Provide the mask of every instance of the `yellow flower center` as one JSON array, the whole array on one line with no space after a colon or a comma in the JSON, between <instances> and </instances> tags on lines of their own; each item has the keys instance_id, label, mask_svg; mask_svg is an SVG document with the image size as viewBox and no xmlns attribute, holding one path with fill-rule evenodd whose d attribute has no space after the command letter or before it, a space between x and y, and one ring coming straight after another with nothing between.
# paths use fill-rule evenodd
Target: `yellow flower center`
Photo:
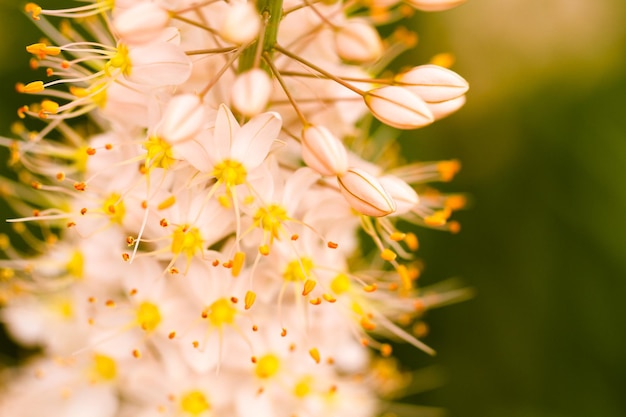
<instances>
[{"instance_id":1,"label":"yellow flower center","mask_svg":"<svg viewBox=\"0 0 626 417\"><path fill-rule=\"evenodd\" d=\"M138 323L142 329L149 332L155 330L161 321L161 315L158 307L154 304L150 302L142 302L137 310L136 315L136 319Z\"/></svg>"},{"instance_id":2,"label":"yellow flower center","mask_svg":"<svg viewBox=\"0 0 626 417\"><path fill-rule=\"evenodd\" d=\"M350 286L350 280L348 276L342 273L340 273L331 281L330 286L331 290L336 294L340 294L344 293L349 290Z\"/></svg>"},{"instance_id":3,"label":"yellow flower center","mask_svg":"<svg viewBox=\"0 0 626 417\"><path fill-rule=\"evenodd\" d=\"M171 145L161 138L157 136L151 136L143 145L147 151L146 160L146 167L151 168L156 167L166 169L170 168L176 160L174 159Z\"/></svg>"},{"instance_id":4,"label":"yellow flower center","mask_svg":"<svg viewBox=\"0 0 626 417\"><path fill-rule=\"evenodd\" d=\"M203 393L197 390L195 390L187 393L182 396L180 401L181 409L185 412L193 416L197 416L206 411L210 410L211 408L210 404Z\"/></svg>"},{"instance_id":5,"label":"yellow flower center","mask_svg":"<svg viewBox=\"0 0 626 417\"><path fill-rule=\"evenodd\" d=\"M271 233L272 238L279 238L279 234L282 229L282 222L288 219L286 210L281 206L277 204L271 204L267 207L262 207L258 209L253 218L255 224L267 232Z\"/></svg>"},{"instance_id":6,"label":"yellow flower center","mask_svg":"<svg viewBox=\"0 0 626 417\"><path fill-rule=\"evenodd\" d=\"M314 267L314 263L311 259L306 257L303 257L292 261L288 263L286 268L283 274L283 278L288 281L296 282L305 281L309 276L311 271Z\"/></svg>"},{"instance_id":7,"label":"yellow flower center","mask_svg":"<svg viewBox=\"0 0 626 417\"><path fill-rule=\"evenodd\" d=\"M130 75L132 66L130 61L128 47L123 44L119 44L117 48L116 54L105 64L105 71L109 76L112 69L118 69L126 76Z\"/></svg>"},{"instance_id":8,"label":"yellow flower center","mask_svg":"<svg viewBox=\"0 0 626 417\"><path fill-rule=\"evenodd\" d=\"M103 203L103 209L105 214L109 216L111 223L122 224L123 219L125 214L125 207L120 195L121 194L116 193L112 193Z\"/></svg>"},{"instance_id":9,"label":"yellow flower center","mask_svg":"<svg viewBox=\"0 0 626 417\"><path fill-rule=\"evenodd\" d=\"M195 227L191 227L184 225L177 228L172 235L172 239L171 250L174 255L177 255L183 253L189 260L194 256L196 252L201 251L203 246L203 240L198 229Z\"/></svg>"},{"instance_id":10,"label":"yellow flower center","mask_svg":"<svg viewBox=\"0 0 626 417\"><path fill-rule=\"evenodd\" d=\"M260 358L257 362L255 370L255 374L260 378L268 378L274 375L278 372L280 365L280 360L276 355L272 354L267 354Z\"/></svg>"},{"instance_id":11,"label":"yellow flower center","mask_svg":"<svg viewBox=\"0 0 626 417\"><path fill-rule=\"evenodd\" d=\"M234 160L226 159L221 162L214 167L212 175L219 181L225 184L228 188L245 183L247 175L245 168L240 162Z\"/></svg>"},{"instance_id":12,"label":"yellow flower center","mask_svg":"<svg viewBox=\"0 0 626 417\"><path fill-rule=\"evenodd\" d=\"M105 381L109 380L113 380L116 376L117 371L116 366L115 360L108 356L100 354L94 354L94 360L93 371L97 378Z\"/></svg>"},{"instance_id":13,"label":"yellow flower center","mask_svg":"<svg viewBox=\"0 0 626 417\"><path fill-rule=\"evenodd\" d=\"M306 396L311 393L312 389L313 378L310 376L303 376L295 385L293 391L294 395L299 398L302 398Z\"/></svg>"},{"instance_id":14,"label":"yellow flower center","mask_svg":"<svg viewBox=\"0 0 626 417\"><path fill-rule=\"evenodd\" d=\"M209 306L209 311L208 318L211 324L217 327L221 327L225 324L232 324L234 320L237 310L233 307L231 302L225 298L221 298L216 301Z\"/></svg>"},{"instance_id":15,"label":"yellow flower center","mask_svg":"<svg viewBox=\"0 0 626 417\"><path fill-rule=\"evenodd\" d=\"M68 274L78 279L83 278L84 266L84 257L80 251L74 251L71 256L66 266Z\"/></svg>"}]
</instances>

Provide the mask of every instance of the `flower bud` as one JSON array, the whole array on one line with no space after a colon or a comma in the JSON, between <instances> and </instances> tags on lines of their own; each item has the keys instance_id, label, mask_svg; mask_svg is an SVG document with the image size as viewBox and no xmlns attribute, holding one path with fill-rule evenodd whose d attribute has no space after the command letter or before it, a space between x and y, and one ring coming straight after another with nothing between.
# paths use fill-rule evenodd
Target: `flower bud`
<instances>
[{"instance_id":1,"label":"flower bud","mask_svg":"<svg viewBox=\"0 0 626 417\"><path fill-rule=\"evenodd\" d=\"M337 53L343 60L360 63L365 63L375 61L382 55L383 49L382 42L377 31L365 21L358 19L351 19L343 26L337 29L335 33L335 45Z\"/></svg>"},{"instance_id":2,"label":"flower bud","mask_svg":"<svg viewBox=\"0 0 626 417\"><path fill-rule=\"evenodd\" d=\"M397 215L405 214L410 211L419 203L419 199L418 195L413 188L401 179L393 175L386 175L379 178L379 182L384 188L396 204L396 211L392 214Z\"/></svg>"},{"instance_id":3,"label":"flower bud","mask_svg":"<svg viewBox=\"0 0 626 417\"><path fill-rule=\"evenodd\" d=\"M174 97L170 100L164 113L162 123L159 129L159 135L171 143L175 143L192 138L200 132L206 119L205 111L200 98L194 94L183 94Z\"/></svg>"},{"instance_id":4,"label":"flower bud","mask_svg":"<svg viewBox=\"0 0 626 417\"><path fill-rule=\"evenodd\" d=\"M376 118L387 125L401 129L413 129L425 126L433 122L434 118L431 112L424 101L419 97L403 87L395 86L387 86L368 91L364 97L365 103Z\"/></svg>"},{"instance_id":5,"label":"flower bud","mask_svg":"<svg viewBox=\"0 0 626 417\"><path fill-rule=\"evenodd\" d=\"M323 126L309 125L304 128L302 132L302 157L305 163L320 174L328 176L335 175L342 175L348 169L347 153L342 142L331 133L328 129Z\"/></svg>"},{"instance_id":6,"label":"flower bud","mask_svg":"<svg viewBox=\"0 0 626 417\"><path fill-rule=\"evenodd\" d=\"M466 96L460 96L460 97L450 100L438 103L427 103L428 107L434 116L437 120L441 119L455 112L459 109L465 104L466 100Z\"/></svg>"},{"instance_id":7,"label":"flower bud","mask_svg":"<svg viewBox=\"0 0 626 417\"><path fill-rule=\"evenodd\" d=\"M394 201L385 190L378 180L373 176L364 171L357 168L350 168L343 174L337 177L341 193L353 209L360 213L368 216L379 217L385 216L393 213L396 209L396 205Z\"/></svg>"},{"instance_id":8,"label":"flower bud","mask_svg":"<svg viewBox=\"0 0 626 417\"><path fill-rule=\"evenodd\" d=\"M260 17L253 3L230 3L226 12L223 17L222 23L218 33L227 41L234 44L245 44L250 42L258 36L261 26Z\"/></svg>"},{"instance_id":9,"label":"flower bud","mask_svg":"<svg viewBox=\"0 0 626 417\"><path fill-rule=\"evenodd\" d=\"M422 11L431 12L442 11L450 9L459 5L465 2L465 0L408 0L408 3L417 9Z\"/></svg>"},{"instance_id":10,"label":"flower bud","mask_svg":"<svg viewBox=\"0 0 626 417\"><path fill-rule=\"evenodd\" d=\"M231 102L236 110L245 116L250 117L254 116L264 111L267 106L272 90L272 82L266 71L258 68L254 68L237 76L231 91Z\"/></svg>"},{"instance_id":11,"label":"flower bud","mask_svg":"<svg viewBox=\"0 0 626 417\"><path fill-rule=\"evenodd\" d=\"M137 84L154 86L177 85L181 84L187 80L191 74L192 66L191 60L179 46L169 43L152 43L133 48L129 50L129 57L131 65L129 74L125 75L128 80Z\"/></svg>"},{"instance_id":12,"label":"flower bud","mask_svg":"<svg viewBox=\"0 0 626 417\"><path fill-rule=\"evenodd\" d=\"M129 44L136 44L147 43L157 38L161 31L163 31L167 25L170 17L167 11L152 2L142 2L116 15L113 20L113 28L122 41Z\"/></svg>"},{"instance_id":13,"label":"flower bud","mask_svg":"<svg viewBox=\"0 0 626 417\"><path fill-rule=\"evenodd\" d=\"M454 99L461 96L466 93L469 88L467 81L453 71L437 65L421 65L412 69L395 77L396 82L421 98L428 103L437 103Z\"/></svg>"}]
</instances>

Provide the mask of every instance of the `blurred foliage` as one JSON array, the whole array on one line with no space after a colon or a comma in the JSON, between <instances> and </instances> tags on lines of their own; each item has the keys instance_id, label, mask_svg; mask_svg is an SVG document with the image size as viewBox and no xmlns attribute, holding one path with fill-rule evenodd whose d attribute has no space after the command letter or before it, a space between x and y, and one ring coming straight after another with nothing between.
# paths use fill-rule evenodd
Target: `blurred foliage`
<instances>
[{"instance_id":1,"label":"blurred foliage","mask_svg":"<svg viewBox=\"0 0 626 417\"><path fill-rule=\"evenodd\" d=\"M464 228L458 236L420 229L420 256L427 261L423 280L430 282L459 275L478 292L474 300L429 313L430 335L426 341L440 352L434 360L408 346L398 351L414 369L435 364L447 380L442 387L411 397L416 402L445 408L457 417L616 417L626 415L626 353L626 223L622 217L626 211L626 134L626 33L623 0L551 0L470 0L467 4L443 14L416 14L411 21L421 38L416 53L402 56L404 66L425 62L437 52L452 52L458 57L454 69L467 78L472 86L466 107L457 114L430 127L403 135L402 142L407 154L422 160L460 158L464 167L456 180L445 189L468 192L473 205L457 216ZM16 81L31 81L23 44L36 41L39 35L13 1L0 0L2 40L0 131L5 135L19 105L26 101L12 92Z\"/></svg>"}]
</instances>

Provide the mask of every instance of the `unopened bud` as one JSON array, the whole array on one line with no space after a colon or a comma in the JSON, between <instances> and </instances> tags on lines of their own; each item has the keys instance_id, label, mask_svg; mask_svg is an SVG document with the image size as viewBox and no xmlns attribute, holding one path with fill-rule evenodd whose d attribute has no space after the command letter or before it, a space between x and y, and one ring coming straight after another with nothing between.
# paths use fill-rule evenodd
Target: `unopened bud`
<instances>
[{"instance_id":1,"label":"unopened bud","mask_svg":"<svg viewBox=\"0 0 626 417\"><path fill-rule=\"evenodd\" d=\"M431 12L442 11L450 9L459 5L465 2L465 0L408 0L408 3L417 9L423 11Z\"/></svg>"},{"instance_id":2,"label":"unopened bud","mask_svg":"<svg viewBox=\"0 0 626 417\"><path fill-rule=\"evenodd\" d=\"M223 17L222 24L219 31L220 35L228 42L236 44L245 44L250 42L258 36L261 25L260 17L253 3L234 3L229 3L228 8Z\"/></svg>"},{"instance_id":3,"label":"unopened bud","mask_svg":"<svg viewBox=\"0 0 626 417\"><path fill-rule=\"evenodd\" d=\"M148 43L158 37L168 24L170 17L167 11L156 4L152 2L141 2L123 11L115 16L113 22L113 26L116 33L125 43L134 44Z\"/></svg>"},{"instance_id":4,"label":"unopened bud","mask_svg":"<svg viewBox=\"0 0 626 417\"><path fill-rule=\"evenodd\" d=\"M159 135L171 143L175 143L181 141L192 138L200 132L206 119L204 107L200 98L194 94L182 94L172 98L169 102L164 113L162 123L158 130Z\"/></svg>"},{"instance_id":5,"label":"unopened bud","mask_svg":"<svg viewBox=\"0 0 626 417\"><path fill-rule=\"evenodd\" d=\"M450 100L439 103L427 103L428 107L434 116L437 120L441 119L455 112L459 109L465 104L466 100L466 96L460 96L460 97Z\"/></svg>"},{"instance_id":6,"label":"unopened bud","mask_svg":"<svg viewBox=\"0 0 626 417\"><path fill-rule=\"evenodd\" d=\"M467 92L469 85L466 80L453 71L440 66L428 64L416 67L395 77L395 81L402 85L408 90L417 95L428 103L437 103L454 99L461 96Z\"/></svg>"},{"instance_id":7,"label":"unopened bud","mask_svg":"<svg viewBox=\"0 0 626 417\"><path fill-rule=\"evenodd\" d=\"M330 176L344 174L348 167L347 154L343 143L331 133L325 126L309 125L304 128L302 134L302 157L304 161L308 166L322 175Z\"/></svg>"},{"instance_id":8,"label":"unopened bud","mask_svg":"<svg viewBox=\"0 0 626 417\"><path fill-rule=\"evenodd\" d=\"M382 42L377 31L365 21L358 19L351 19L343 26L337 29L335 33L335 44L338 55L344 60L353 62L362 63L376 61L382 55L383 49Z\"/></svg>"},{"instance_id":9,"label":"unopened bud","mask_svg":"<svg viewBox=\"0 0 626 417\"><path fill-rule=\"evenodd\" d=\"M401 129L413 129L425 126L430 124L434 121L434 117L425 102L419 97L403 87L395 86L388 86L368 91L364 97L365 102L374 116L379 120L387 125Z\"/></svg>"},{"instance_id":10,"label":"unopened bud","mask_svg":"<svg viewBox=\"0 0 626 417\"><path fill-rule=\"evenodd\" d=\"M250 117L257 115L266 109L272 90L272 82L266 71L258 68L255 68L238 75L233 85L231 92L231 100L233 105L236 110L245 116Z\"/></svg>"},{"instance_id":11,"label":"unopened bud","mask_svg":"<svg viewBox=\"0 0 626 417\"><path fill-rule=\"evenodd\" d=\"M396 211L392 214L397 215L405 214L409 212L419 203L419 199L418 195L413 188L401 179L393 175L386 175L379 178L379 181L386 191L396 204Z\"/></svg>"},{"instance_id":12,"label":"unopened bud","mask_svg":"<svg viewBox=\"0 0 626 417\"><path fill-rule=\"evenodd\" d=\"M385 216L393 213L396 209L396 204L376 178L364 171L357 168L350 168L343 174L337 177L341 193L353 209L368 216L379 217Z\"/></svg>"}]
</instances>

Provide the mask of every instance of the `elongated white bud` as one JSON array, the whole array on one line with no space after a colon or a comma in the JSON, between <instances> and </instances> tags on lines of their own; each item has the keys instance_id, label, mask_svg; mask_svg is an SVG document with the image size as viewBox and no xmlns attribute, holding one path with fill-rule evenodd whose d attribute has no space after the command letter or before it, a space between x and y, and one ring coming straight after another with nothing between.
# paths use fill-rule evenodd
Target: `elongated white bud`
<instances>
[{"instance_id":1,"label":"elongated white bud","mask_svg":"<svg viewBox=\"0 0 626 417\"><path fill-rule=\"evenodd\" d=\"M138 84L154 86L177 85L181 84L187 80L191 74L192 64L190 59L179 46L169 43L152 43L129 49L130 69L129 75L125 75L127 79Z\"/></svg>"},{"instance_id":2,"label":"elongated white bud","mask_svg":"<svg viewBox=\"0 0 626 417\"><path fill-rule=\"evenodd\" d=\"M437 103L454 99L461 96L467 92L469 88L467 81L455 72L443 67L429 64L415 67L412 69L395 77L395 81L421 98L428 103Z\"/></svg>"},{"instance_id":3,"label":"elongated white bud","mask_svg":"<svg viewBox=\"0 0 626 417\"><path fill-rule=\"evenodd\" d=\"M352 19L343 26L337 29L335 33L335 45L338 55L344 60L353 62L362 63L371 62L379 59L382 54L383 50L382 42L377 31L365 21L358 19Z\"/></svg>"},{"instance_id":4,"label":"elongated white bud","mask_svg":"<svg viewBox=\"0 0 626 417\"><path fill-rule=\"evenodd\" d=\"M397 215L405 214L410 211L419 203L419 199L418 195L413 188L401 179L393 175L385 175L377 179L381 184L396 204L396 211L392 214Z\"/></svg>"},{"instance_id":5,"label":"elongated white bud","mask_svg":"<svg viewBox=\"0 0 626 417\"><path fill-rule=\"evenodd\" d=\"M170 100L164 113L162 123L158 131L159 135L171 143L175 143L189 139L191 139L200 132L206 120L205 110L200 98L194 94L183 94L174 97Z\"/></svg>"},{"instance_id":6,"label":"elongated white bud","mask_svg":"<svg viewBox=\"0 0 626 417\"><path fill-rule=\"evenodd\" d=\"M461 96L454 99L438 103L427 103L428 107L433 114L436 120L441 119L455 112L461 108L465 104L466 100L466 96Z\"/></svg>"},{"instance_id":7,"label":"elongated white bud","mask_svg":"<svg viewBox=\"0 0 626 417\"><path fill-rule=\"evenodd\" d=\"M325 126L310 125L303 128L302 135L302 157L304 161L308 166L322 175L330 176L335 175L342 175L348 169L347 153L342 142L331 133Z\"/></svg>"},{"instance_id":8,"label":"elongated white bud","mask_svg":"<svg viewBox=\"0 0 626 417\"><path fill-rule=\"evenodd\" d=\"M236 44L245 44L250 42L258 36L261 25L260 17L253 3L229 3L228 8L223 17L222 23L218 33L227 41Z\"/></svg>"},{"instance_id":9,"label":"elongated white bud","mask_svg":"<svg viewBox=\"0 0 626 417\"><path fill-rule=\"evenodd\" d=\"M353 209L362 214L375 217L380 217L388 215L392 213L396 210L396 204L380 183L377 178L358 168L350 168L343 174L337 177L341 193Z\"/></svg>"},{"instance_id":10,"label":"elongated white bud","mask_svg":"<svg viewBox=\"0 0 626 417\"><path fill-rule=\"evenodd\" d=\"M374 116L382 122L390 126L402 129L413 129L425 126L433 122L434 118L431 112L424 101L419 97L403 87L395 86L388 86L368 91L364 98L366 104Z\"/></svg>"},{"instance_id":11,"label":"elongated white bud","mask_svg":"<svg viewBox=\"0 0 626 417\"><path fill-rule=\"evenodd\" d=\"M142 2L116 15L113 20L113 28L122 41L129 44L139 44L151 42L163 31L168 24L170 17L168 12L154 3L150 2Z\"/></svg>"},{"instance_id":12,"label":"elongated white bud","mask_svg":"<svg viewBox=\"0 0 626 417\"><path fill-rule=\"evenodd\" d=\"M450 9L455 7L465 2L465 0L408 0L408 3L417 9L423 11L431 12L442 11Z\"/></svg>"},{"instance_id":13,"label":"elongated white bud","mask_svg":"<svg viewBox=\"0 0 626 417\"><path fill-rule=\"evenodd\" d=\"M231 94L231 101L236 110L247 117L251 117L260 113L266 109L272 90L272 82L268 74L263 69L255 68L238 75L232 87Z\"/></svg>"}]
</instances>

